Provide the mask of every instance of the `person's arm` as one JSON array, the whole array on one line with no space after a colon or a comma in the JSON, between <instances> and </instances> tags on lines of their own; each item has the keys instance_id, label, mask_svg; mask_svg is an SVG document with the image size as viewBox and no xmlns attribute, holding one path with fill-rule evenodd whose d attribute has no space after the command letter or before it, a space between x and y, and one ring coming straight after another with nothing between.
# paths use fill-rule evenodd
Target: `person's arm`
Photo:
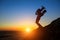
<instances>
[{"instance_id":1,"label":"person's arm","mask_svg":"<svg viewBox=\"0 0 60 40\"><path fill-rule=\"evenodd\" d=\"M43 7L42 5L41 11L46 8L44 6Z\"/></svg>"},{"instance_id":2,"label":"person's arm","mask_svg":"<svg viewBox=\"0 0 60 40\"><path fill-rule=\"evenodd\" d=\"M45 10L44 9L43 14L46 14L44 13L48 11Z\"/></svg>"},{"instance_id":3,"label":"person's arm","mask_svg":"<svg viewBox=\"0 0 60 40\"><path fill-rule=\"evenodd\" d=\"M45 10L42 12L42 16L48 11Z\"/></svg>"}]
</instances>

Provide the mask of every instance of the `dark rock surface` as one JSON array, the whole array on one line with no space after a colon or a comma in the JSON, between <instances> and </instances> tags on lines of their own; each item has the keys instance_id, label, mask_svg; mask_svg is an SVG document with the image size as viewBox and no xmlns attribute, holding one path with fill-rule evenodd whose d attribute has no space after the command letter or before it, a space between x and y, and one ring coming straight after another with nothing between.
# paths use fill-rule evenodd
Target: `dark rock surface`
<instances>
[{"instance_id":1,"label":"dark rock surface","mask_svg":"<svg viewBox=\"0 0 60 40\"><path fill-rule=\"evenodd\" d=\"M48 25L44 28L47 33L45 34L48 36L45 36L49 39L47 40L60 40L60 18L57 19L53 21Z\"/></svg>"}]
</instances>

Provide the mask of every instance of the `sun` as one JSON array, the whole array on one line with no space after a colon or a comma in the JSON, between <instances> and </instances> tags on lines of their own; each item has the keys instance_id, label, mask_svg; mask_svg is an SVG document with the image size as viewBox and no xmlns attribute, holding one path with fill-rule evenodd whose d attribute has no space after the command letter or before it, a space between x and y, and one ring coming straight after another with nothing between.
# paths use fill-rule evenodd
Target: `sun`
<instances>
[{"instance_id":1,"label":"sun","mask_svg":"<svg viewBox=\"0 0 60 40\"><path fill-rule=\"evenodd\" d=\"M30 31L31 33L31 28L26 28L26 30L25 31L29 33Z\"/></svg>"}]
</instances>

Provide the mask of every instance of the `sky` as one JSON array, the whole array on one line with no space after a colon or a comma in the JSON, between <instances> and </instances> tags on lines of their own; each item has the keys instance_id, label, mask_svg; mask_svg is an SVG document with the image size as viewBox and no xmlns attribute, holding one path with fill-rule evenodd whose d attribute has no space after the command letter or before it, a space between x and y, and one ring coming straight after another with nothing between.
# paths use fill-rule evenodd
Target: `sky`
<instances>
[{"instance_id":1,"label":"sky","mask_svg":"<svg viewBox=\"0 0 60 40\"><path fill-rule=\"evenodd\" d=\"M45 6L47 11L45 15L41 18L40 23L43 27L49 24L54 20L60 17L60 0L0 0L0 28L4 28L9 27L7 28L11 27L15 28L13 27L24 27L22 26L27 27L36 27L36 22L35 24L36 17L35 13L38 8L41 8L41 6Z\"/></svg>"}]
</instances>

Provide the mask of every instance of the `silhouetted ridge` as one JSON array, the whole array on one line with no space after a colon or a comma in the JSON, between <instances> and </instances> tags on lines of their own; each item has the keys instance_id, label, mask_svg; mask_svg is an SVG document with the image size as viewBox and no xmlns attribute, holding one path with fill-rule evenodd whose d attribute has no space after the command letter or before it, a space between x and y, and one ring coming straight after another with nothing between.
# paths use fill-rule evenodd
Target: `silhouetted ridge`
<instances>
[{"instance_id":1,"label":"silhouetted ridge","mask_svg":"<svg viewBox=\"0 0 60 40\"><path fill-rule=\"evenodd\" d=\"M44 28L47 30L48 28L48 30L52 28L60 28L59 25L60 27L60 18L57 19L53 21L48 25Z\"/></svg>"},{"instance_id":2,"label":"silhouetted ridge","mask_svg":"<svg viewBox=\"0 0 60 40\"><path fill-rule=\"evenodd\" d=\"M45 37L49 39L47 40L60 40L60 18L57 19L51 22L51 24L50 24L45 27L46 33L47 36Z\"/></svg>"}]
</instances>

